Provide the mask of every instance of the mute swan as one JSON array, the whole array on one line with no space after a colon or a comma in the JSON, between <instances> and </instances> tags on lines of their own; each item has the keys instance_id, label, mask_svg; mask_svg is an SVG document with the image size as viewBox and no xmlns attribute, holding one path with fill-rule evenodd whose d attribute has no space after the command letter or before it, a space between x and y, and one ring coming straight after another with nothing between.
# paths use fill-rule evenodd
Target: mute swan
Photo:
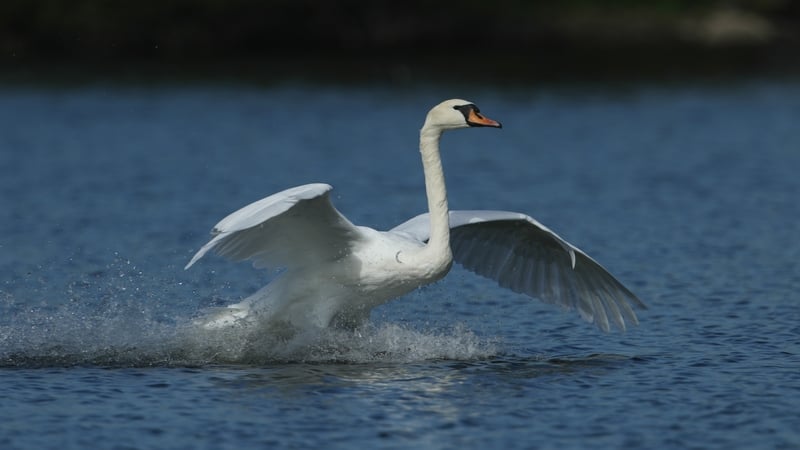
<instances>
[{"instance_id":1,"label":"mute swan","mask_svg":"<svg viewBox=\"0 0 800 450\"><path fill-rule=\"evenodd\" d=\"M582 317L607 332L612 324L624 331L626 323L639 323L632 307L646 307L642 302L593 259L529 216L518 213L498 211L449 211L438 142L444 131L472 127L501 127L500 123L482 115L477 107L469 101L455 99L445 101L430 109L420 133L420 146L429 211L385 232L353 225L330 202L331 185L309 184L285 190L248 205L224 218L212 230L213 238L198 251L185 267L189 268L210 250L234 260L252 260L257 268L285 268L276 279L240 303L223 308L198 321L207 330L254 323L264 326L297 328L338 326L354 327L365 321L373 307L445 277L454 261L477 274L496 280L501 286L571 309L577 309Z\"/></svg>"}]
</instances>

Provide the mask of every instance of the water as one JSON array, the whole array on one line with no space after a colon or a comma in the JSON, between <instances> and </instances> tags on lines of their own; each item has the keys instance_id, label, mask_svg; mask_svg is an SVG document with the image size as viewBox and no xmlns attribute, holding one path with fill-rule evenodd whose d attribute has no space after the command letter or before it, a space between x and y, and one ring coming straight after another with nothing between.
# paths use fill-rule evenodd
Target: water
<instances>
[{"instance_id":1,"label":"water","mask_svg":"<svg viewBox=\"0 0 800 450\"><path fill-rule=\"evenodd\" d=\"M800 83L753 79L725 84L523 87L390 87L179 85L122 86L102 83L78 87L0 86L0 399L0 448L18 448L800 448L800 338L799 274L800 190ZM461 209L508 209L530 214L599 260L650 306L640 314L641 325L622 333L603 334L577 316L509 292L456 267L444 281L377 309L365 329L303 334L288 342L268 337L193 333L186 325L202 308L235 302L261 286L267 276L245 265L208 257L187 272L182 269L217 220L238 207L286 187L319 180L333 184L335 205L356 223L387 229L425 209L416 133L429 106L456 95L477 102L484 113L503 122L503 130L467 130L447 134L442 142L451 206Z\"/></svg>"}]
</instances>

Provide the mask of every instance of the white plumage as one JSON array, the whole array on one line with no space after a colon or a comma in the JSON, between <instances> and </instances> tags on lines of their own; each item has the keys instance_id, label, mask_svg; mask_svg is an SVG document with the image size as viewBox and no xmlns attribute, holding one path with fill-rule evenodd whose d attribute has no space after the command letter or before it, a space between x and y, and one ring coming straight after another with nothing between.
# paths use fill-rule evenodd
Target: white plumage
<instances>
[{"instance_id":1,"label":"white plumage","mask_svg":"<svg viewBox=\"0 0 800 450\"><path fill-rule=\"evenodd\" d=\"M645 307L642 302L593 259L526 214L500 211L449 211L438 143L443 131L474 126L500 127L499 123L482 116L473 103L462 100L448 100L434 107L428 114L420 134L420 150L422 157L429 211L385 232L351 224L331 203L329 195L332 188L326 184L309 184L285 190L248 205L224 218L212 230L213 238L199 250L187 265L187 269L210 250L233 260L252 260L256 267L285 269L275 280L240 303L219 310L200 320L202 327L213 328L250 324L277 329L338 326L354 327L366 320L372 308L445 276L454 261L477 274L496 280L500 286L578 311L582 317L607 332L612 324L624 331L627 323L639 323L632 307Z\"/></svg>"}]
</instances>

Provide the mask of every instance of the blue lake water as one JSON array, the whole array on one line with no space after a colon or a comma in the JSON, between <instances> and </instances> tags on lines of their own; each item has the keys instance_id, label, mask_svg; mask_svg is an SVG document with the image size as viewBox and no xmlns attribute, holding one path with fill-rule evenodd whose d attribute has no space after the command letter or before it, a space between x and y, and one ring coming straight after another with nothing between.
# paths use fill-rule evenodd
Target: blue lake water
<instances>
[{"instance_id":1,"label":"blue lake water","mask_svg":"<svg viewBox=\"0 0 800 450\"><path fill-rule=\"evenodd\" d=\"M138 86L103 83L68 87L0 86L0 442L1 448L662 448L800 448L800 243L800 82L753 80L716 83L512 87L370 86L155 84ZM425 209L417 132L429 107L450 96L470 99L505 128L464 130L445 135L442 144L451 208L517 210L533 216L597 259L650 306L639 314L641 324L623 333L604 334L576 315L502 289L457 267L442 281L374 310L370 324L357 332L331 331L283 342L193 334L187 324L202 308L235 302L259 288L268 276L244 264L209 257L187 272L183 267L221 217L250 202L293 185L316 182L332 183L334 204L354 222L386 230Z\"/></svg>"}]
</instances>

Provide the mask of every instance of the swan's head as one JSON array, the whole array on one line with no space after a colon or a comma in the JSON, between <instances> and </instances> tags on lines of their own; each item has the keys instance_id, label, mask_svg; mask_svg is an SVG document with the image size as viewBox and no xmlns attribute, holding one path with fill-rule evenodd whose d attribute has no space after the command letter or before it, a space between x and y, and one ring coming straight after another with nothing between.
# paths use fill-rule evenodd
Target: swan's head
<instances>
[{"instance_id":1,"label":"swan's head","mask_svg":"<svg viewBox=\"0 0 800 450\"><path fill-rule=\"evenodd\" d=\"M483 116L477 106L471 102L465 100L455 99L451 99L443 102L437 105L429 111L423 128L437 128L441 130L445 130L472 127L491 127L500 128L503 126L498 122Z\"/></svg>"}]
</instances>

